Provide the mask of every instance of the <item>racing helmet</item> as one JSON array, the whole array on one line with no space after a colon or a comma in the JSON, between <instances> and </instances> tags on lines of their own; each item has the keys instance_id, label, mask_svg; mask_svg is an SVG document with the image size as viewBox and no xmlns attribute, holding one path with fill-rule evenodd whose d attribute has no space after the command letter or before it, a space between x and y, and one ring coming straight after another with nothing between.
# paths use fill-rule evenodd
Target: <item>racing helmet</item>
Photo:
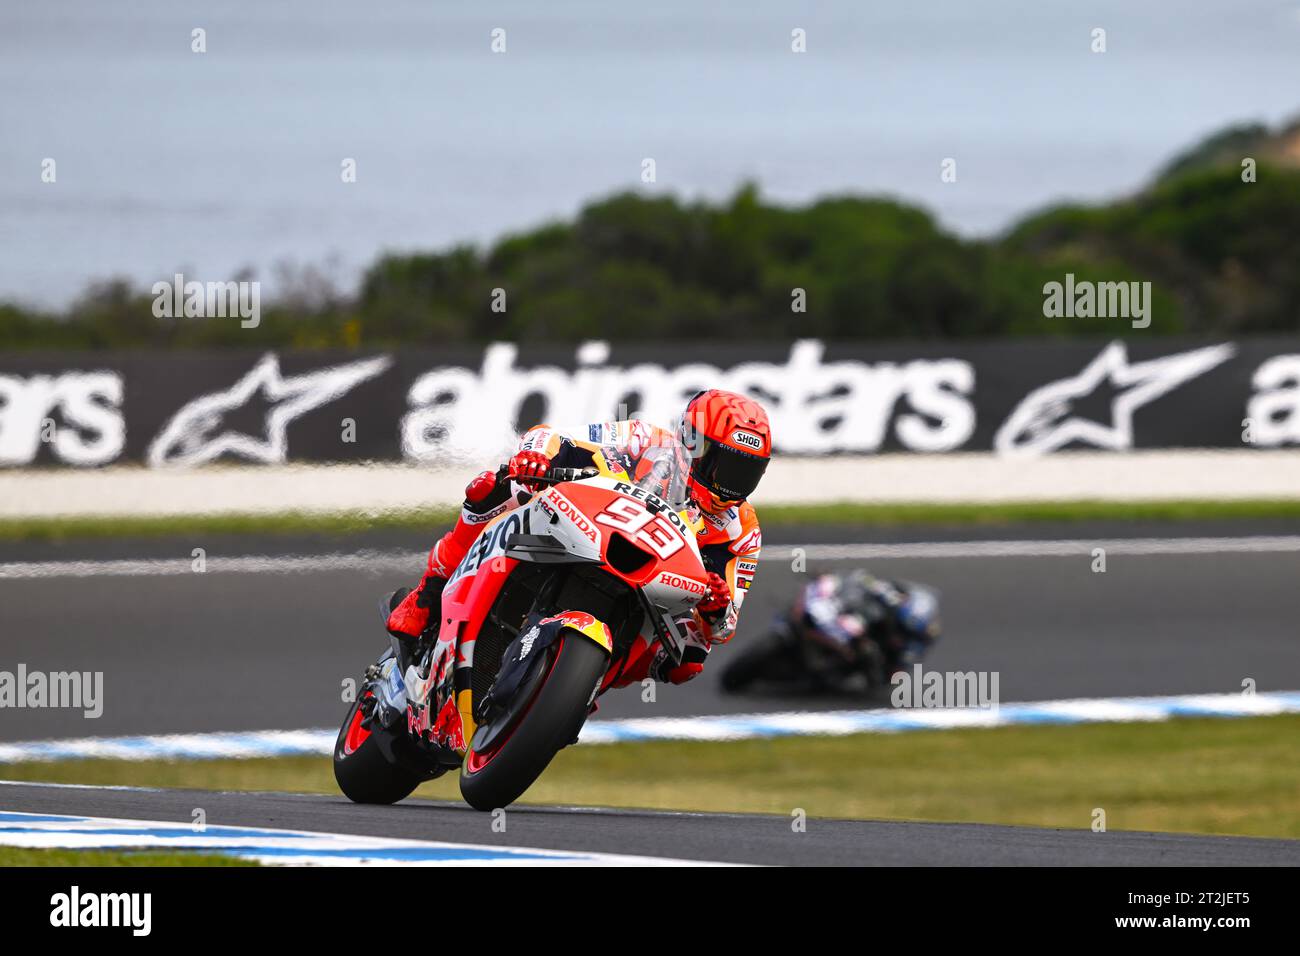
<instances>
[{"instance_id":1,"label":"racing helmet","mask_svg":"<svg viewBox=\"0 0 1300 956\"><path fill-rule=\"evenodd\" d=\"M909 585L904 600L897 608L895 614L899 625L906 634L918 640L933 640L939 637L941 626L937 593L929 588L915 584Z\"/></svg>"},{"instance_id":2,"label":"racing helmet","mask_svg":"<svg viewBox=\"0 0 1300 956\"><path fill-rule=\"evenodd\" d=\"M679 424L678 438L691 456L689 487L691 497L701 509L714 514L747 499L757 486L770 460L772 447L770 426L766 412L758 402L737 393L716 389L697 392L688 403Z\"/></svg>"}]
</instances>

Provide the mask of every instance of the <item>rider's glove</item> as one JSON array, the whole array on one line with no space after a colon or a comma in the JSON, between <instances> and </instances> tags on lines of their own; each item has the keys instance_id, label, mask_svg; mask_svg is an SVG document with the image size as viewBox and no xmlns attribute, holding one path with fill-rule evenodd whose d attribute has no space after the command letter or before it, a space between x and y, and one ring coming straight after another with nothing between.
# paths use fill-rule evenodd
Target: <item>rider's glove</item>
<instances>
[{"instance_id":1,"label":"rider's glove","mask_svg":"<svg viewBox=\"0 0 1300 956\"><path fill-rule=\"evenodd\" d=\"M551 459L542 452L534 450L519 451L510 459L507 469L507 476L526 488L536 492L542 486L535 480L546 475L551 465Z\"/></svg>"},{"instance_id":2,"label":"rider's glove","mask_svg":"<svg viewBox=\"0 0 1300 956\"><path fill-rule=\"evenodd\" d=\"M727 609L731 602L731 592L725 580L715 572L709 572L706 583L707 594L698 602L697 607L701 613L707 616L715 615Z\"/></svg>"}]
</instances>

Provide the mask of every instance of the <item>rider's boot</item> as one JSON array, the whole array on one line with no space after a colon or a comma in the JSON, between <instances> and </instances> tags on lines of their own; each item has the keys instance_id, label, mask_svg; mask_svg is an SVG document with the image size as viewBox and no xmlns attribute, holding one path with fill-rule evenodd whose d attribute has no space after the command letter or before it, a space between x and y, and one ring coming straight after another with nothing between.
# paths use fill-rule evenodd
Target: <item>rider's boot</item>
<instances>
[{"instance_id":1,"label":"rider's boot","mask_svg":"<svg viewBox=\"0 0 1300 956\"><path fill-rule=\"evenodd\" d=\"M600 694L611 688L617 689L649 679L674 685L685 683L701 673L708 654L708 648L688 639L683 651L682 661L674 666L666 653L657 640L648 640L643 636L637 636L630 649L625 663L619 668L609 670L600 688Z\"/></svg>"}]
</instances>

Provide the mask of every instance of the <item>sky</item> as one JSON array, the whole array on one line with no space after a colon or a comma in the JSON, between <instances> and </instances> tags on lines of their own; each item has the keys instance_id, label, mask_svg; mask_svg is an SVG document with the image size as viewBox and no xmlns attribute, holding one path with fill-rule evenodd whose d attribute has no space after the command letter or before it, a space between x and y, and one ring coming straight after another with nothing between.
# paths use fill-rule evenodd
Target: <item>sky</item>
<instances>
[{"instance_id":1,"label":"sky","mask_svg":"<svg viewBox=\"0 0 1300 956\"><path fill-rule=\"evenodd\" d=\"M769 200L792 204L840 193L887 195L920 204L960 235L993 235L1030 211L1058 201L1106 201L1139 189L1172 154L1230 123L1283 121L1300 113L1300 0L1101 2L777 2L616 4L602 2L431 4L423 0L220 2L68 0L0 5L0 299L63 307L92 280L121 275L146 286L180 271L201 281L225 281L250 268L273 296L284 267L316 266L345 291L380 252L441 249L458 242L482 243L576 212L585 202L622 190L720 200L751 179ZM943 160L956 160L956 182L940 181ZM341 180L344 161L355 160L356 182ZM655 182L641 181L646 158L655 160ZM504 30L505 52L493 52L493 30ZM803 30L806 52L791 50L794 30ZM204 30L205 52L192 50L195 29ZM1098 28L1105 30L1106 52L1092 50ZM56 180L41 180L51 158Z\"/></svg>"}]
</instances>

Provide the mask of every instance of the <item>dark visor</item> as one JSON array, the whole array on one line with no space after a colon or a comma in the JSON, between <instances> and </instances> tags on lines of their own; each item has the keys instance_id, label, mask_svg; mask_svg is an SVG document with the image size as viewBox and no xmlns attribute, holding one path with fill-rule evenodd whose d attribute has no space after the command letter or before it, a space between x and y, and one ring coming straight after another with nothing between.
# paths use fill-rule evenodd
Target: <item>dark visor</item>
<instances>
[{"instance_id":1,"label":"dark visor","mask_svg":"<svg viewBox=\"0 0 1300 956\"><path fill-rule=\"evenodd\" d=\"M721 499L732 501L745 500L756 488L766 469L769 459L752 455L712 441L704 440L702 453L692 460L691 473L695 480Z\"/></svg>"}]
</instances>

